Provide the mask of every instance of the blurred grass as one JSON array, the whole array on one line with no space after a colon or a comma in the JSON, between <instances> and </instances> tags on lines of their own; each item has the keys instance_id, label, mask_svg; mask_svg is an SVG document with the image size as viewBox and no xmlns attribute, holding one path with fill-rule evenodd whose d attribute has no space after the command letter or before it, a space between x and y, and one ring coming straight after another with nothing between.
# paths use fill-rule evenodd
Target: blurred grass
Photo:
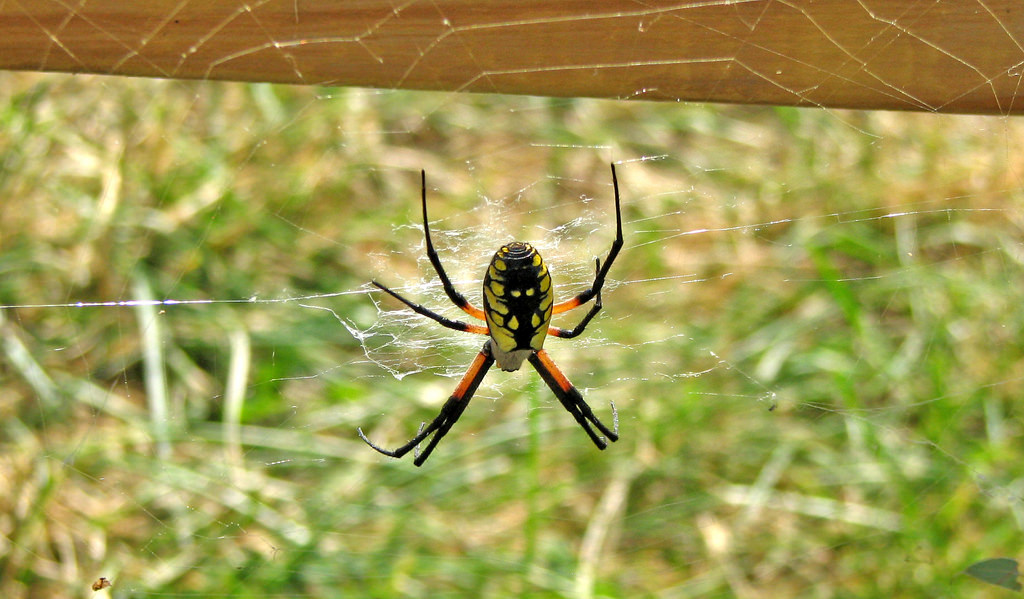
<instances>
[{"instance_id":1,"label":"blurred grass","mask_svg":"<svg viewBox=\"0 0 1024 599\"><path fill-rule=\"evenodd\" d=\"M84 596L99 575L112 579L112 596L857 597L983 596L989 589L959 573L980 558L1017 555L1020 541L1021 260L1021 125L1014 119L761 108L691 106L3 74L0 96L0 305L23 307L0 310L0 481L0 596ZM611 239L609 161L618 162L628 236L601 314L579 342L551 341L548 348L606 422L615 401L623 439L600 453L528 372L489 375L469 410L422 469L373 454L353 433L359 425L383 445L401 443L434 414L481 342L417 321L364 287L374 277L399 287L434 278L420 258L417 170L426 168L441 257L459 282L475 280L498 240L539 237L566 293L587 283L593 255L604 254ZM128 307L74 308L68 302L132 300L143 281L157 298L231 300L336 296L277 302L166 306L154 316ZM371 354L409 377L391 378L330 312L302 306L321 305L357 327L396 336L370 339ZM241 407L226 400L231 363L247 375ZM445 304L437 286L409 291L434 308ZM145 385L155 367L166 379L158 393ZM154 404L168 416L154 423Z\"/></svg>"}]
</instances>

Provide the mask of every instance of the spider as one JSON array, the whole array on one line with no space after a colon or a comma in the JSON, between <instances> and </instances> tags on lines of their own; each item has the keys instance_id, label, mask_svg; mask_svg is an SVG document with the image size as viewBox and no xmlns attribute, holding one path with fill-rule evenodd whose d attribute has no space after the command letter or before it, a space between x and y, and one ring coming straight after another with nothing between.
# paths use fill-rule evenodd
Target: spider
<instances>
[{"instance_id":1,"label":"spider","mask_svg":"<svg viewBox=\"0 0 1024 599\"><path fill-rule=\"evenodd\" d=\"M490 336L436 418L407 443L392 451L371 443L360 428L357 433L371 448L385 455L400 459L433 434L425 450L415 453L414 465L421 466L462 414L489 369L495 362L503 371L516 371L528 360L562 404L582 427L599 449L604 450L608 443L595 432L591 425L613 442L618 440L617 414L612 403L614 431L599 421L580 393L558 368L543 348L547 335L568 339L580 335L602 307L601 291L609 269L623 245L619 192L615 167L611 164L616 216L616 237L603 264L595 257L595 278L590 288L563 302L554 303L551 277L543 260L532 244L516 241L502 245L492 259L483 280L483 309L474 306L452 285L432 244L427 214L425 171L421 171L421 199L427 255L436 272L449 299L459 308L474 318L484 321L485 325L472 324L447 318L409 300L377 281L371 283L423 316L427 317L450 329ZM575 328L566 329L550 326L552 316L581 306L592 299L596 301Z\"/></svg>"}]
</instances>

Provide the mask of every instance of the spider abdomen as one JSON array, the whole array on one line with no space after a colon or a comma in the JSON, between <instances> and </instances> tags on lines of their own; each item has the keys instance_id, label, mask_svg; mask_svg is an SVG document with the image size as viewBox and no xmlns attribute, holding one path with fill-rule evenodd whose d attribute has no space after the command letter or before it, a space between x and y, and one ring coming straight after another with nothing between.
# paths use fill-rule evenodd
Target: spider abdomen
<instances>
[{"instance_id":1,"label":"spider abdomen","mask_svg":"<svg viewBox=\"0 0 1024 599\"><path fill-rule=\"evenodd\" d=\"M483 284L484 311L492 343L492 351L498 366L504 370L517 370L531 352L542 349L552 314L553 296L550 274L540 254L530 244L522 242L512 242L501 247L494 256L487 270Z\"/></svg>"}]
</instances>

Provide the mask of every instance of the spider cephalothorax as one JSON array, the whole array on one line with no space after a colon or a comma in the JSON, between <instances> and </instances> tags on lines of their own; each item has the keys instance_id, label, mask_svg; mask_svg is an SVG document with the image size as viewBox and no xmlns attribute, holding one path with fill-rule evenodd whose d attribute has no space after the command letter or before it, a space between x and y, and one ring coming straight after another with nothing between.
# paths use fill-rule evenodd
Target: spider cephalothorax
<instances>
[{"instance_id":1,"label":"spider cephalothorax","mask_svg":"<svg viewBox=\"0 0 1024 599\"><path fill-rule=\"evenodd\" d=\"M608 444L593 428L612 441L617 441L617 419L613 408L613 430L598 420L579 392L560 371L543 348L546 337L573 338L582 333L587 325L602 308L601 291L608 272L623 243L619 194L615 166L611 164L616 216L616 237L603 264L596 258L595 278L590 288L568 300L555 304L550 274L541 256L533 246L524 242L511 242L499 248L487 269L483 283L483 309L473 306L451 283L432 244L427 215L425 173L421 171L421 198L427 254L450 300L468 314L485 322L486 326L449 319L407 299L376 281L372 283L405 304L416 312L454 330L489 335L488 339L437 417L406 444L394 450L386 450L370 442L360 429L359 436L374 449L388 456L400 458L433 434L425 450L414 458L415 465L421 465L462 414L486 373L493 364L506 371L516 371L528 360L561 403L574 417L599 449L604 449ZM568 330L550 326L552 316L578 307L592 299L595 303L576 327Z\"/></svg>"}]
</instances>

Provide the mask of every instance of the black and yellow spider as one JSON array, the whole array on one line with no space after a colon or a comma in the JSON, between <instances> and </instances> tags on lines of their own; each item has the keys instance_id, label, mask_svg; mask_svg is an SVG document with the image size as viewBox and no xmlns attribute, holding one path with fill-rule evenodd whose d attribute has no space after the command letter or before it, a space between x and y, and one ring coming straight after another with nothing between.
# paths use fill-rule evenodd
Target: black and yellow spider
<instances>
[{"instance_id":1,"label":"black and yellow spider","mask_svg":"<svg viewBox=\"0 0 1024 599\"><path fill-rule=\"evenodd\" d=\"M558 368L543 348L546 336L573 338L579 335L602 308L601 291L610 267L623 245L619 192L615 167L611 164L616 214L616 235L604 264L596 257L596 275L591 287L571 299L555 304L550 273L539 253L528 243L516 241L503 245L494 256L483 279L483 309L473 306L453 286L443 268L431 240L427 214L425 172L421 171L421 198L427 256L435 269L449 299L466 313L485 322L486 326L449 319L407 299L376 281L374 285L402 302L417 313L432 319L447 328L489 336L483 347L436 418L405 445L390 451L374 445L359 428L358 435L377 452L399 459L431 435L435 434L424 451L416 456L414 464L420 467L462 414L490 367L495 363L504 371L517 371L527 359L554 394L582 427L599 449L605 449L607 442L594 431L591 424L613 442L617 440L617 417L612 403L614 431L598 420L579 392ZM595 303L575 328L565 329L550 326L551 316L578 307L595 298Z\"/></svg>"}]
</instances>

